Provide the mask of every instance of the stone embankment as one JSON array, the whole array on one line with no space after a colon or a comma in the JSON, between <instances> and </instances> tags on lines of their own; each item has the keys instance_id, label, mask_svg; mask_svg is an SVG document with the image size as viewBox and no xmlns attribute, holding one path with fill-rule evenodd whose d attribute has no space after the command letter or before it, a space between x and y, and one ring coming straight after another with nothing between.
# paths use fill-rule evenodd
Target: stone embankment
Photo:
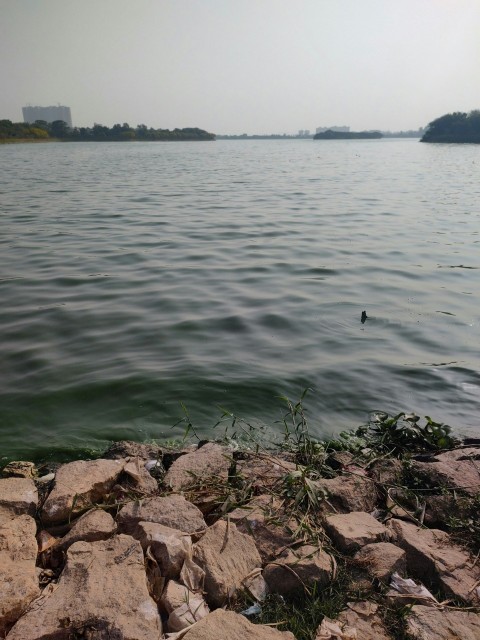
<instances>
[{"instance_id":1,"label":"stone embankment","mask_svg":"<svg viewBox=\"0 0 480 640\"><path fill-rule=\"evenodd\" d=\"M363 465L346 452L325 458L322 468L331 470L323 478L321 471L312 480L291 454L235 452L214 442L172 452L154 446L117 442L100 460L69 462L40 477L32 463L12 463L5 468L0 483L0 637L9 640L158 640L162 638L193 640L293 640L295 635L274 625L256 624L238 611L274 595L287 599L293 595L319 593L337 580L340 561L355 575L356 587L345 594L344 606L335 620L325 616L312 636L318 640L385 640L407 637L422 640L480 640L480 562L446 532L446 518L466 512L480 492L480 448L464 447L411 462L408 471L445 491L426 491L423 503L402 488L405 469L400 461L380 459ZM391 610L403 610L403 628L397 631L388 619Z\"/></svg>"}]
</instances>

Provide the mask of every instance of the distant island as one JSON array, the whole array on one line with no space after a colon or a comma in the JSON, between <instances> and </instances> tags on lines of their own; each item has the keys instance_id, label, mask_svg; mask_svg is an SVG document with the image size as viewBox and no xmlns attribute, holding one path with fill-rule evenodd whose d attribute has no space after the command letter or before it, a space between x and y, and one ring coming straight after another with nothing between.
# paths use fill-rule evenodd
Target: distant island
<instances>
[{"instance_id":1,"label":"distant island","mask_svg":"<svg viewBox=\"0 0 480 640\"><path fill-rule=\"evenodd\" d=\"M313 139L316 140L339 140L362 139L379 139L383 137L383 134L379 131L364 131L360 132L344 131L334 131L330 129L329 130L322 132L316 134Z\"/></svg>"},{"instance_id":2,"label":"distant island","mask_svg":"<svg viewBox=\"0 0 480 640\"><path fill-rule=\"evenodd\" d=\"M473 143L480 144L480 110L475 110L468 113L460 112L456 112L444 115L431 122L428 126L420 142L445 143Z\"/></svg>"},{"instance_id":3,"label":"distant island","mask_svg":"<svg viewBox=\"0 0 480 640\"><path fill-rule=\"evenodd\" d=\"M71 128L63 121L59 120L49 123L37 120L33 123L15 123L4 118L0 123L0 142L14 142L53 141L57 140L64 141L208 141L215 140L215 135L199 128L187 128L170 130L149 128L143 123L132 129L128 123L114 125L110 128L100 124L95 124L91 127L75 127Z\"/></svg>"}]
</instances>

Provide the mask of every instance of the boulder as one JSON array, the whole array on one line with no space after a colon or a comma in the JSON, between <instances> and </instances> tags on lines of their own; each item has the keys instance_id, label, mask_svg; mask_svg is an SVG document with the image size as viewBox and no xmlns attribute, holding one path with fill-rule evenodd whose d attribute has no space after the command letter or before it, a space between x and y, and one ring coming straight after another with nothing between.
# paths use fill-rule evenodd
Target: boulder
<instances>
[{"instance_id":1,"label":"boulder","mask_svg":"<svg viewBox=\"0 0 480 640\"><path fill-rule=\"evenodd\" d=\"M0 480L0 521L22 514L35 515L38 503L38 493L35 485L32 479L19 477L9 477Z\"/></svg>"},{"instance_id":2,"label":"boulder","mask_svg":"<svg viewBox=\"0 0 480 640\"><path fill-rule=\"evenodd\" d=\"M31 462L27 461L10 461L2 470L1 475L4 477L10 477L31 478L35 477L36 473L35 464Z\"/></svg>"},{"instance_id":3,"label":"boulder","mask_svg":"<svg viewBox=\"0 0 480 640\"><path fill-rule=\"evenodd\" d=\"M124 466L124 461L99 459L91 461L76 461L61 466L56 473L54 486L43 506L42 513L43 523L54 524L66 521L69 517L73 516L92 506L97 502L103 500L113 487Z\"/></svg>"},{"instance_id":4,"label":"boulder","mask_svg":"<svg viewBox=\"0 0 480 640\"><path fill-rule=\"evenodd\" d=\"M183 584L174 580L169 580L162 594L160 601L160 605L167 614L169 614L173 611L189 601L189 599L195 595L195 593L189 589Z\"/></svg>"},{"instance_id":5,"label":"boulder","mask_svg":"<svg viewBox=\"0 0 480 640\"><path fill-rule=\"evenodd\" d=\"M199 542L194 545L193 560L205 573L205 588L207 601L211 606L220 607L230 600L235 599L237 593L243 589L243 580L255 569L261 567L261 558L251 537L238 531L235 524L219 520L209 528Z\"/></svg>"},{"instance_id":6,"label":"boulder","mask_svg":"<svg viewBox=\"0 0 480 640\"><path fill-rule=\"evenodd\" d=\"M193 592L183 585L170 579L165 589L160 600L160 604L168 615L167 628L169 632L181 631L208 615L209 609L201 594Z\"/></svg>"},{"instance_id":7,"label":"boulder","mask_svg":"<svg viewBox=\"0 0 480 640\"><path fill-rule=\"evenodd\" d=\"M34 519L27 515L23 515L6 520L2 523L0 521L0 637L4 637L4 634L13 623L20 617L30 604L40 593L35 565L37 556L36 525Z\"/></svg>"},{"instance_id":8,"label":"boulder","mask_svg":"<svg viewBox=\"0 0 480 640\"><path fill-rule=\"evenodd\" d=\"M460 547L452 543L448 534L440 530L420 528L414 524L396 519L392 519L388 524L397 544L406 551L408 571L420 580L433 581L442 588L448 597L460 598L466 602L479 602L477 591L473 587L480 579L480 566L474 564L472 559L468 553Z\"/></svg>"},{"instance_id":9,"label":"boulder","mask_svg":"<svg viewBox=\"0 0 480 640\"><path fill-rule=\"evenodd\" d=\"M346 514L336 514L325 517L325 527L335 546L342 552L352 552L368 544L381 541L385 539L387 535L387 529L370 514L363 512L354 512Z\"/></svg>"},{"instance_id":10,"label":"boulder","mask_svg":"<svg viewBox=\"0 0 480 640\"><path fill-rule=\"evenodd\" d=\"M135 490L146 495L150 495L158 492L158 482L153 478L145 467L145 461L139 457L132 457L127 459L123 472L130 478L133 483Z\"/></svg>"},{"instance_id":11,"label":"boulder","mask_svg":"<svg viewBox=\"0 0 480 640\"><path fill-rule=\"evenodd\" d=\"M438 495L431 495L427 494L424 499L426 506L423 524L431 528L442 528L449 524L449 520L453 517L459 520L468 520L476 510L475 505L475 499L470 496L460 496L454 492Z\"/></svg>"},{"instance_id":12,"label":"boulder","mask_svg":"<svg viewBox=\"0 0 480 640\"><path fill-rule=\"evenodd\" d=\"M272 454L251 454L244 460L237 461L236 466L236 471L247 483L251 485L254 491L259 492L275 489L283 480L285 476L296 469L296 464L291 461L283 459Z\"/></svg>"},{"instance_id":13,"label":"boulder","mask_svg":"<svg viewBox=\"0 0 480 640\"><path fill-rule=\"evenodd\" d=\"M243 616L232 611L228 611L221 609L217 609L195 624L183 637L186 640L218 640L222 639L235 640L296 640L291 632L282 632L265 625L255 625L250 622Z\"/></svg>"},{"instance_id":14,"label":"boulder","mask_svg":"<svg viewBox=\"0 0 480 640\"><path fill-rule=\"evenodd\" d=\"M232 464L232 454L230 450L216 443L208 443L195 451L184 455L172 463L164 478L165 485L174 491L179 491L208 481L214 479L216 482L221 481L227 481L230 468Z\"/></svg>"},{"instance_id":15,"label":"boulder","mask_svg":"<svg viewBox=\"0 0 480 640\"><path fill-rule=\"evenodd\" d=\"M153 459L162 459L163 455L163 450L160 446L153 444L139 443L131 441L119 441L112 444L103 455L104 459L125 459L130 457L135 458L141 458L144 462Z\"/></svg>"},{"instance_id":16,"label":"boulder","mask_svg":"<svg viewBox=\"0 0 480 640\"><path fill-rule=\"evenodd\" d=\"M191 537L187 534L178 530L157 523L147 522L139 522L132 536L140 541L145 552L149 547L153 556L158 563L163 577L171 579L179 577L184 562L186 558L191 556L192 552L192 544Z\"/></svg>"},{"instance_id":17,"label":"boulder","mask_svg":"<svg viewBox=\"0 0 480 640\"><path fill-rule=\"evenodd\" d=\"M360 601L347 603L347 608L339 614L338 621L341 625L345 625L356 630L358 640L391 640L391 636L388 633L378 613L378 605L368 601Z\"/></svg>"},{"instance_id":18,"label":"boulder","mask_svg":"<svg viewBox=\"0 0 480 640\"><path fill-rule=\"evenodd\" d=\"M435 608L421 605L417 605L412 607L410 614L407 619L407 630L409 635L416 640L478 640L480 637L480 614L475 612L454 610L446 609L442 611Z\"/></svg>"},{"instance_id":19,"label":"boulder","mask_svg":"<svg viewBox=\"0 0 480 640\"><path fill-rule=\"evenodd\" d=\"M393 544L386 542L381 542L377 543L369 544L359 550L353 558L366 568L370 575L387 584L392 574L396 572L401 575L405 574L406 568L406 554L404 550Z\"/></svg>"},{"instance_id":20,"label":"boulder","mask_svg":"<svg viewBox=\"0 0 480 640\"><path fill-rule=\"evenodd\" d=\"M142 549L139 542L129 536L119 535L108 540L90 543L81 541L73 544L68 550L66 565L57 586L51 585L52 589L35 604L15 625L8 636L8 640L49 640L53 638L86 637L137 640L150 640L159 638L162 631L158 610L147 589Z\"/></svg>"},{"instance_id":21,"label":"boulder","mask_svg":"<svg viewBox=\"0 0 480 640\"><path fill-rule=\"evenodd\" d=\"M172 494L164 497L153 497L129 503L121 509L117 517L117 521L122 531L132 533L139 522L154 522L189 534L201 531L208 528L201 512L196 506L189 502L181 495Z\"/></svg>"},{"instance_id":22,"label":"boulder","mask_svg":"<svg viewBox=\"0 0 480 640\"><path fill-rule=\"evenodd\" d=\"M264 570L263 576L271 592L283 595L289 595L317 584L321 589L329 584L333 575L334 565L331 555L311 545L305 545L296 550L288 549L274 562L267 565Z\"/></svg>"},{"instance_id":23,"label":"boulder","mask_svg":"<svg viewBox=\"0 0 480 640\"><path fill-rule=\"evenodd\" d=\"M281 501L269 495L262 495L255 498L248 504L243 507L234 510L228 514L229 521L234 523L239 531L252 536L263 563L273 560L287 547L295 542L293 533L296 523L285 513Z\"/></svg>"},{"instance_id":24,"label":"boulder","mask_svg":"<svg viewBox=\"0 0 480 640\"><path fill-rule=\"evenodd\" d=\"M349 513L353 511L357 511L370 512L374 510L377 502L377 494L374 482L370 478L357 474L352 473L347 475L340 475L330 479L322 479L315 484L328 493L328 501L325 505L325 509L328 509L328 502L338 513Z\"/></svg>"},{"instance_id":25,"label":"boulder","mask_svg":"<svg viewBox=\"0 0 480 640\"><path fill-rule=\"evenodd\" d=\"M115 531L116 527L115 523L111 515L102 509L92 509L76 520L68 533L62 539L59 544L59 548L65 551L69 547L74 543L78 541L94 542L100 540L105 540L112 536Z\"/></svg>"},{"instance_id":26,"label":"boulder","mask_svg":"<svg viewBox=\"0 0 480 640\"><path fill-rule=\"evenodd\" d=\"M376 483L382 487L395 486L402 485L402 479L404 475L404 467L402 461L394 458L385 459L381 458L372 462L369 466L369 474Z\"/></svg>"},{"instance_id":27,"label":"boulder","mask_svg":"<svg viewBox=\"0 0 480 640\"><path fill-rule=\"evenodd\" d=\"M429 484L449 486L462 491L470 495L478 494L480 482L480 448L472 447L467 447L444 452L433 456L428 462L413 460L411 464L411 471L424 478Z\"/></svg>"}]
</instances>

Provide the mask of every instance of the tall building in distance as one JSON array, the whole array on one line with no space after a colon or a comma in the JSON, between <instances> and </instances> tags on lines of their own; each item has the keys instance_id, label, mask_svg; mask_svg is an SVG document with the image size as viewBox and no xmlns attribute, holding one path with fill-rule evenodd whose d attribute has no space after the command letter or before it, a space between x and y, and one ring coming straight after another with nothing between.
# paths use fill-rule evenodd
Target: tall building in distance
<instances>
[{"instance_id":1,"label":"tall building in distance","mask_svg":"<svg viewBox=\"0 0 480 640\"><path fill-rule=\"evenodd\" d=\"M33 123L38 120L43 120L49 123L60 120L66 122L69 127L72 128L71 112L70 107L58 105L59 106L50 106L46 107L36 106L30 106L22 107L23 118L25 123Z\"/></svg>"}]
</instances>

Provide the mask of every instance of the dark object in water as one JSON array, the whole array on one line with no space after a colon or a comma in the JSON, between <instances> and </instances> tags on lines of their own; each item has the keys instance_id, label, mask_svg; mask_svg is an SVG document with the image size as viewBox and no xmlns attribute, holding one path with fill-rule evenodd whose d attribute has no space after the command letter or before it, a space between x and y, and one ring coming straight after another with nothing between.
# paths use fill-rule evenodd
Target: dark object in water
<instances>
[{"instance_id":1,"label":"dark object in water","mask_svg":"<svg viewBox=\"0 0 480 640\"><path fill-rule=\"evenodd\" d=\"M368 317L365 310L363 310L361 316L361 322L363 325Z\"/></svg>"}]
</instances>

